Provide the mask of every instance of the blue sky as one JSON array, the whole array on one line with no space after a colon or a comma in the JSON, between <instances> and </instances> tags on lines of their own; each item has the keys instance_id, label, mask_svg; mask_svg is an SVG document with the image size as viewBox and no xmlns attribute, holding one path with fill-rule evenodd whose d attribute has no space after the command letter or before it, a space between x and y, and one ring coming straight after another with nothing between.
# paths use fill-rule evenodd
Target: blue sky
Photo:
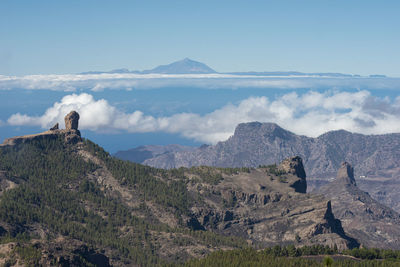
<instances>
[{"instance_id":1,"label":"blue sky","mask_svg":"<svg viewBox=\"0 0 400 267\"><path fill-rule=\"evenodd\" d=\"M146 1L45 1L1 0L0 7L0 74L9 75L74 73L91 70L108 70L118 68L147 69L187 57L203 62L220 72L255 70L259 71L292 70L307 72L339 72L365 75L378 73L400 78L400 34L399 1L339 1L306 1Z\"/></svg>"}]
</instances>

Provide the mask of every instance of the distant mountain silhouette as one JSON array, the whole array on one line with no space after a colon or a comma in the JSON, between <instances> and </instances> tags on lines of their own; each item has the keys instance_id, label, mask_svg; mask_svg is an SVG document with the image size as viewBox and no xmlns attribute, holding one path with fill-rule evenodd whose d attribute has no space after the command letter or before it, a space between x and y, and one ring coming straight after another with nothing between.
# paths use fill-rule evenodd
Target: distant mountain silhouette
<instances>
[{"instance_id":1,"label":"distant mountain silhouette","mask_svg":"<svg viewBox=\"0 0 400 267\"><path fill-rule=\"evenodd\" d=\"M192 60L186 57L185 59L178 61L165 65L161 65L149 70L140 71L136 70L131 71L126 68L115 69L110 71L93 71L83 72L80 74L100 74L107 73L112 74L116 73L119 74L126 74L130 73L139 74L208 74L217 73L217 72L205 64L197 61Z\"/></svg>"},{"instance_id":2,"label":"distant mountain silhouette","mask_svg":"<svg viewBox=\"0 0 400 267\"><path fill-rule=\"evenodd\" d=\"M203 63L189 59L190 58L185 58L185 59L178 61L172 63L167 65L161 65L153 69L141 72L145 74L149 73L170 74L205 74L216 73L216 71L210 68L210 67Z\"/></svg>"},{"instance_id":3,"label":"distant mountain silhouette","mask_svg":"<svg viewBox=\"0 0 400 267\"><path fill-rule=\"evenodd\" d=\"M188 58L178 61L165 65L161 65L149 70L145 70L141 71L137 70L130 70L126 68L122 68L116 69L109 71L90 71L79 73L82 74L102 74L106 73L111 74L127 74L131 73L136 74L209 74L220 73L214 70L204 63L199 62ZM222 74L228 74L240 76L283 76L281 77L290 76L309 76L318 77L345 78L358 78L362 76L354 74L332 73L325 73L321 72L311 73L306 73L295 71L242 71L240 72L231 72L221 73ZM367 77L374 78L386 78L385 75L374 74Z\"/></svg>"}]
</instances>

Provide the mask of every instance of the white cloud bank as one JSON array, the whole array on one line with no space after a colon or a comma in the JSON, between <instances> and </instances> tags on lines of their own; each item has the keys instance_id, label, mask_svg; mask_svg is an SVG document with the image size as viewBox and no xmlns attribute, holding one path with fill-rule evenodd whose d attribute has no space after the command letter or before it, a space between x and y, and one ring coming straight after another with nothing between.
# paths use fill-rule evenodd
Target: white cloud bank
<instances>
[{"instance_id":1,"label":"white cloud bank","mask_svg":"<svg viewBox=\"0 0 400 267\"><path fill-rule=\"evenodd\" d=\"M127 132L132 133L163 132L179 134L187 138L202 142L213 144L226 139L233 134L235 128L239 123L255 121L264 122L274 122L295 133L314 137L331 130L343 129L364 134L381 134L395 132L400 132L400 96L393 100L371 96L368 91L361 91L353 93L346 92L326 93L310 92L304 94L290 93L271 101L266 97L251 97L241 101L238 105L229 104L208 114L202 115L191 113L180 113L167 117L155 117L147 115L138 110L132 113L125 113L113 106L103 99L95 100L93 96L85 93L67 95L51 107L41 116L31 116L24 114L16 113L9 118L7 124L16 126L31 125L49 128L57 122L62 122L65 115L72 110L76 110L80 115L79 129L87 129L100 132Z\"/></svg>"},{"instance_id":2,"label":"white cloud bank","mask_svg":"<svg viewBox=\"0 0 400 267\"><path fill-rule=\"evenodd\" d=\"M309 76L261 76L218 74L136 74L101 73L103 74L80 74L46 75L6 76L0 74L0 90L24 89L31 90L43 90L66 91L88 91L119 90L148 89L178 86L195 87L211 89L218 88L226 88L230 89L241 88L277 88L284 89L307 88L315 89L318 88L350 88L373 89L400 89L400 78L379 78L357 77L331 77Z\"/></svg>"}]
</instances>

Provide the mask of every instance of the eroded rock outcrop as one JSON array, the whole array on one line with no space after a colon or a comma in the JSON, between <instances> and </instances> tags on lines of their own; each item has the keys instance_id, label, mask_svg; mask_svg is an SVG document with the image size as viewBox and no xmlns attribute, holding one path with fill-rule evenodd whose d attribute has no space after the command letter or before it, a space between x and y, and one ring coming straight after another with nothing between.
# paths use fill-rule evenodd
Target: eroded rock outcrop
<instances>
[{"instance_id":1,"label":"eroded rock outcrop","mask_svg":"<svg viewBox=\"0 0 400 267\"><path fill-rule=\"evenodd\" d=\"M312 195L306 194L306 175L300 157L292 157L285 160L275 168L270 166L231 174L220 173L223 177L218 184L190 183L188 190L200 195L205 204L191 207L192 216L187 220L187 225L194 229L203 229L215 231L224 235L235 236L240 236L261 247L279 244L290 244L303 245L322 244L332 246L336 245L339 249L344 249L358 246L358 242L346 234L342 227L340 220L336 219L332 212L330 201L319 195ZM194 176L193 181L199 180Z\"/></svg>"},{"instance_id":2,"label":"eroded rock outcrop","mask_svg":"<svg viewBox=\"0 0 400 267\"><path fill-rule=\"evenodd\" d=\"M59 130L59 123L57 123L52 127L51 126L50 131Z\"/></svg>"},{"instance_id":3,"label":"eroded rock outcrop","mask_svg":"<svg viewBox=\"0 0 400 267\"><path fill-rule=\"evenodd\" d=\"M400 241L397 236L400 236L400 215L393 210L381 204L372 198L368 193L361 190L357 187L353 172L353 168L348 162L343 162L337 173L336 179L330 183L320 188L318 192L323 194L332 201L332 208L334 216L341 220L344 230L358 240L363 246L390 249L400 249Z\"/></svg>"},{"instance_id":4,"label":"eroded rock outcrop","mask_svg":"<svg viewBox=\"0 0 400 267\"><path fill-rule=\"evenodd\" d=\"M343 162L341 165L341 166L337 173L337 180L345 184L349 184L356 185L356 182L354 176L354 170L352 166L347 162Z\"/></svg>"},{"instance_id":5,"label":"eroded rock outcrop","mask_svg":"<svg viewBox=\"0 0 400 267\"><path fill-rule=\"evenodd\" d=\"M79 115L76 111L71 111L70 113L65 116L64 121L65 119L65 124L66 130L78 130L78 124L80 116Z\"/></svg>"},{"instance_id":6,"label":"eroded rock outcrop","mask_svg":"<svg viewBox=\"0 0 400 267\"><path fill-rule=\"evenodd\" d=\"M80 132L78 129L79 114L75 111L71 111L65 118L66 129L62 130L59 129L59 123L56 124L49 130L41 133L29 135L13 137L4 140L3 144L0 144L0 146L12 146L32 141L32 140L51 139L57 139L60 135L63 136L66 144L75 144L82 141Z\"/></svg>"},{"instance_id":7,"label":"eroded rock outcrop","mask_svg":"<svg viewBox=\"0 0 400 267\"><path fill-rule=\"evenodd\" d=\"M307 188L306 175L302 161L302 160L299 156L295 156L295 157L288 158L282 161L282 162L278 167L278 169L290 174L292 174L300 178L289 185L294 188L297 193L298 192L302 193L306 193Z\"/></svg>"}]
</instances>

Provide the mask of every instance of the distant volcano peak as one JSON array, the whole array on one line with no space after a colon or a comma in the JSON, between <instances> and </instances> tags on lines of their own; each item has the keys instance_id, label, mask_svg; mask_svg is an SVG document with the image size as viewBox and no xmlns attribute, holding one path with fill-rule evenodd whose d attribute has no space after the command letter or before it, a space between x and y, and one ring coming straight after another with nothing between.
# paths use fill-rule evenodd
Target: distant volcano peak
<instances>
[{"instance_id":1,"label":"distant volcano peak","mask_svg":"<svg viewBox=\"0 0 400 267\"><path fill-rule=\"evenodd\" d=\"M187 57L179 61L177 61L167 65L161 65L153 69L149 70L143 71L143 73L149 73L172 74L206 74L215 73L217 72L205 64L191 59Z\"/></svg>"}]
</instances>

